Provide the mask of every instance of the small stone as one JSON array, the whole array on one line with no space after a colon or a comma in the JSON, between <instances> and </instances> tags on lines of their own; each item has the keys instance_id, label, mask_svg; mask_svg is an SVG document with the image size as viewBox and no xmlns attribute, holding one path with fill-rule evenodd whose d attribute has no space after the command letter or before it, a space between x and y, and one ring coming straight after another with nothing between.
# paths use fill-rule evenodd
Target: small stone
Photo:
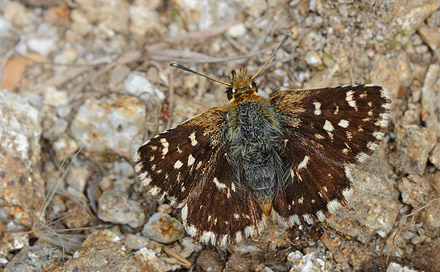
<instances>
[{"instance_id":1,"label":"small stone","mask_svg":"<svg viewBox=\"0 0 440 272\"><path fill-rule=\"evenodd\" d=\"M43 16L44 21L48 22L52 25L60 27L66 25L70 23L70 15L71 9L66 5L62 5L62 4L57 6L48 8L44 13Z\"/></svg>"},{"instance_id":2,"label":"small stone","mask_svg":"<svg viewBox=\"0 0 440 272\"><path fill-rule=\"evenodd\" d=\"M68 208L67 214L63 219L63 223L70 229L76 229L86 227L93 219L92 215L90 214L88 209L82 205L71 200L66 201L66 205Z\"/></svg>"},{"instance_id":3,"label":"small stone","mask_svg":"<svg viewBox=\"0 0 440 272\"><path fill-rule=\"evenodd\" d=\"M39 112L19 96L15 93L7 90L0 90L0 114L1 118L0 135L0 193L4 206L1 210L2 214L2 218L6 218L16 224L28 227L32 225L32 218L35 218L43 203L44 195L44 181L41 177L38 165L41 165L41 150L40 145L41 129Z\"/></svg>"},{"instance_id":4,"label":"small stone","mask_svg":"<svg viewBox=\"0 0 440 272\"><path fill-rule=\"evenodd\" d=\"M84 192L87 182L91 174L89 170L85 167L77 166L72 166L66 178L66 182L80 192Z\"/></svg>"},{"instance_id":5,"label":"small stone","mask_svg":"<svg viewBox=\"0 0 440 272\"><path fill-rule=\"evenodd\" d=\"M296 251L288 254L288 261L294 264L290 267L290 271L294 272L295 271L328 271L325 266L325 261L321 259L316 257L314 253L311 253L304 255L300 252Z\"/></svg>"},{"instance_id":6,"label":"small stone","mask_svg":"<svg viewBox=\"0 0 440 272\"><path fill-rule=\"evenodd\" d=\"M431 64L429 67L424 80L422 91L422 112L421 116L423 121L426 125L426 127L434 131L437 137L440 137L440 103L437 102L440 101L440 64Z\"/></svg>"},{"instance_id":7,"label":"small stone","mask_svg":"<svg viewBox=\"0 0 440 272\"><path fill-rule=\"evenodd\" d=\"M233 38L237 38L242 36L246 34L247 30L244 24L242 23L235 25L229 28L227 32L228 35Z\"/></svg>"},{"instance_id":8,"label":"small stone","mask_svg":"<svg viewBox=\"0 0 440 272\"><path fill-rule=\"evenodd\" d=\"M142 97L147 101L152 96L156 96L162 102L166 97L160 90L153 86L145 76L145 74L140 72L135 71L130 73L124 83L124 89L130 94Z\"/></svg>"},{"instance_id":9,"label":"small stone","mask_svg":"<svg viewBox=\"0 0 440 272\"><path fill-rule=\"evenodd\" d=\"M19 28L22 28L31 24L32 22L32 12L26 9L26 7L19 2L17 1L9 1L4 3L4 8L2 13L5 19L10 22L14 25Z\"/></svg>"},{"instance_id":10,"label":"small stone","mask_svg":"<svg viewBox=\"0 0 440 272\"><path fill-rule=\"evenodd\" d=\"M351 240L344 238L337 234L325 232L320 238L323 243L328 250L331 254L331 259L334 259L337 263L346 265L350 264L353 268L351 269L354 271L359 271L362 266L366 263L372 261L372 256L370 253L373 249L369 248L370 243L363 244L355 240ZM321 269L316 271L340 271L332 269L332 262L325 262L324 265L326 266ZM308 259L306 256L313 253L307 253L306 255L299 260L303 261L307 261ZM319 257L318 255L318 260L322 260L326 259L325 256Z\"/></svg>"},{"instance_id":11,"label":"small stone","mask_svg":"<svg viewBox=\"0 0 440 272\"><path fill-rule=\"evenodd\" d=\"M139 235L129 234L128 234L125 240L125 245L129 248L131 249L138 250L145 247L150 243L151 243L151 240L145 237Z\"/></svg>"},{"instance_id":12,"label":"small stone","mask_svg":"<svg viewBox=\"0 0 440 272\"><path fill-rule=\"evenodd\" d=\"M237 0L237 3L241 5L248 14L255 18L259 18L269 7L270 2L263 0ZM270 1L273 2L272 5L276 5L275 4L280 1Z\"/></svg>"},{"instance_id":13,"label":"small stone","mask_svg":"<svg viewBox=\"0 0 440 272\"><path fill-rule=\"evenodd\" d=\"M440 170L440 143L437 143L433 150L432 151L430 157L429 155L429 160L436 168Z\"/></svg>"},{"instance_id":14,"label":"small stone","mask_svg":"<svg viewBox=\"0 0 440 272\"><path fill-rule=\"evenodd\" d=\"M56 42L59 38L56 28L47 23L43 23L38 26L36 33L31 35L28 39L26 43L29 49L43 56L47 56L58 48Z\"/></svg>"},{"instance_id":15,"label":"small stone","mask_svg":"<svg viewBox=\"0 0 440 272\"><path fill-rule=\"evenodd\" d=\"M428 202L428 198L429 194L432 190L430 185L427 180L423 177L416 175L409 175L408 177L404 177L399 181L398 186L399 191L401 192L402 202L406 204L410 205L414 208L419 208L423 206Z\"/></svg>"},{"instance_id":16,"label":"small stone","mask_svg":"<svg viewBox=\"0 0 440 272\"><path fill-rule=\"evenodd\" d=\"M135 254L134 258L136 265L142 269L142 271L149 271L156 272L169 271L167 268L167 264L157 256L156 257L156 252L150 249L147 248L143 248L138 251Z\"/></svg>"},{"instance_id":17,"label":"small stone","mask_svg":"<svg viewBox=\"0 0 440 272\"><path fill-rule=\"evenodd\" d=\"M258 263L257 259L247 258L244 255L233 253L229 258L225 265L225 268L221 271L228 272L243 272L252 271L255 269L253 269ZM204 270L207 271L212 271L210 270Z\"/></svg>"},{"instance_id":18,"label":"small stone","mask_svg":"<svg viewBox=\"0 0 440 272\"><path fill-rule=\"evenodd\" d=\"M133 5L135 6L130 6L129 10L130 18L131 18L130 23L130 31L134 36L140 38L138 39L143 39L147 33L151 33L155 31L160 31L160 20L159 15L156 11L148 9L147 7Z\"/></svg>"},{"instance_id":19,"label":"small stone","mask_svg":"<svg viewBox=\"0 0 440 272\"><path fill-rule=\"evenodd\" d=\"M391 261L387 268L386 272L418 272L418 270L410 269L410 268L406 266L402 266L399 264L392 262Z\"/></svg>"},{"instance_id":20,"label":"small stone","mask_svg":"<svg viewBox=\"0 0 440 272\"><path fill-rule=\"evenodd\" d=\"M209 249L207 249L202 251L197 259L197 264L201 269L203 271L215 272L219 272L224 271L223 267L224 265L224 261L223 263L222 257L219 253Z\"/></svg>"},{"instance_id":21,"label":"small stone","mask_svg":"<svg viewBox=\"0 0 440 272\"><path fill-rule=\"evenodd\" d=\"M198 252L203 249L202 248L201 244L194 239L190 237L183 237L180 242L183 247L182 252L181 250L180 255L184 258L188 258L194 252Z\"/></svg>"},{"instance_id":22,"label":"small stone","mask_svg":"<svg viewBox=\"0 0 440 272\"><path fill-rule=\"evenodd\" d=\"M63 134L53 142L53 147L56 153L56 157L58 161L62 161L66 158L72 157L71 156L71 155L78 151L79 148L76 142L76 141L71 138L66 134Z\"/></svg>"},{"instance_id":23,"label":"small stone","mask_svg":"<svg viewBox=\"0 0 440 272\"><path fill-rule=\"evenodd\" d=\"M142 234L152 239L161 243L168 244L178 240L184 235L183 225L175 218L171 217L170 215L158 212L152 215L149 219L148 223L144 227Z\"/></svg>"},{"instance_id":24,"label":"small stone","mask_svg":"<svg viewBox=\"0 0 440 272\"><path fill-rule=\"evenodd\" d=\"M157 208L158 212L160 212L166 214L170 214L172 211L172 209L170 205L168 204L161 204L158 206L158 210Z\"/></svg>"},{"instance_id":25,"label":"small stone","mask_svg":"<svg viewBox=\"0 0 440 272\"><path fill-rule=\"evenodd\" d=\"M418 29L418 32L423 41L433 50L435 50L440 47L440 33L437 27L430 27L425 24Z\"/></svg>"},{"instance_id":26,"label":"small stone","mask_svg":"<svg viewBox=\"0 0 440 272\"><path fill-rule=\"evenodd\" d=\"M58 90L54 87L51 86L46 88L44 95L44 103L55 107L58 106L66 105L68 102L68 98L66 92L60 91Z\"/></svg>"},{"instance_id":27,"label":"small stone","mask_svg":"<svg viewBox=\"0 0 440 272\"><path fill-rule=\"evenodd\" d=\"M435 201L434 201L429 205L427 206L424 212L424 221L427 227L433 229L439 229L440 227L440 209L439 200Z\"/></svg>"},{"instance_id":28,"label":"small stone","mask_svg":"<svg viewBox=\"0 0 440 272\"><path fill-rule=\"evenodd\" d=\"M131 228L136 228L144 224L145 220L145 215L143 211L138 203L132 200L128 200L127 195L123 193L114 191L105 191L100 197L98 201L98 216L101 220L118 224L128 224Z\"/></svg>"},{"instance_id":29,"label":"small stone","mask_svg":"<svg viewBox=\"0 0 440 272\"><path fill-rule=\"evenodd\" d=\"M339 232L353 237L365 244L372 239L377 234L384 238L386 237L393 227L402 205L399 199L399 193L395 190L396 182L392 177L393 173L393 169L391 165L383 163L389 159L383 148L378 148L372 157L364 162L360 167L354 167L351 171L354 181L353 194L347 206L343 207L338 211L337 216L331 216L326 221L330 226Z\"/></svg>"},{"instance_id":30,"label":"small stone","mask_svg":"<svg viewBox=\"0 0 440 272\"><path fill-rule=\"evenodd\" d=\"M4 18L4 17L0 15L0 37L3 37L11 28L11 23Z\"/></svg>"},{"instance_id":31,"label":"small stone","mask_svg":"<svg viewBox=\"0 0 440 272\"><path fill-rule=\"evenodd\" d=\"M95 31L107 38L115 37L115 33L128 34L129 19L129 3L125 1L102 0L98 1L77 0L77 5L78 9L83 13L88 22L95 23Z\"/></svg>"},{"instance_id":32,"label":"small stone","mask_svg":"<svg viewBox=\"0 0 440 272\"><path fill-rule=\"evenodd\" d=\"M322 60L318 53L315 51L310 51L306 54L305 59L306 63L313 67L318 67L322 65Z\"/></svg>"},{"instance_id":33,"label":"small stone","mask_svg":"<svg viewBox=\"0 0 440 272\"><path fill-rule=\"evenodd\" d=\"M402 28L405 31L406 35L410 36L429 16L439 8L440 4L438 1L432 0L426 1L408 1L404 6L400 3L390 3L392 12L396 19L396 21Z\"/></svg>"},{"instance_id":34,"label":"small stone","mask_svg":"<svg viewBox=\"0 0 440 272\"><path fill-rule=\"evenodd\" d=\"M137 267L135 266L134 261L128 249L123 244L119 237L110 231L108 230L99 230L101 231L96 231L89 235L87 239L83 243L80 249L75 252L74 256L55 271L134 271L142 271Z\"/></svg>"},{"instance_id":35,"label":"small stone","mask_svg":"<svg viewBox=\"0 0 440 272\"><path fill-rule=\"evenodd\" d=\"M423 45L419 45L415 47L415 52L418 54L422 54L428 51L428 47L426 45L422 44Z\"/></svg>"},{"instance_id":36,"label":"small stone","mask_svg":"<svg viewBox=\"0 0 440 272\"><path fill-rule=\"evenodd\" d=\"M58 262L62 260L63 253L60 249L50 246L46 244L38 244L33 246L24 248L16 255L14 257L3 270L4 272L21 271L44 271L44 267L48 264L52 262Z\"/></svg>"},{"instance_id":37,"label":"small stone","mask_svg":"<svg viewBox=\"0 0 440 272\"><path fill-rule=\"evenodd\" d=\"M56 55L54 58L55 63L64 64L70 64L74 63L77 58L78 57L77 52L74 48L69 48L65 49Z\"/></svg>"},{"instance_id":38,"label":"small stone","mask_svg":"<svg viewBox=\"0 0 440 272\"><path fill-rule=\"evenodd\" d=\"M83 36L84 36L91 32L93 28L93 26L88 20L88 19L85 14L81 11L77 9L74 9L71 13L72 24L71 25L71 29L75 32Z\"/></svg>"},{"instance_id":39,"label":"small stone","mask_svg":"<svg viewBox=\"0 0 440 272\"><path fill-rule=\"evenodd\" d=\"M435 132L428 128L415 125L409 125L407 126L395 128L397 143L397 151L391 155L395 156L397 160L391 160L391 162L405 173L411 173L415 172L419 175L423 175L429 155L434 147L436 140Z\"/></svg>"},{"instance_id":40,"label":"small stone","mask_svg":"<svg viewBox=\"0 0 440 272\"><path fill-rule=\"evenodd\" d=\"M131 158L142 142L142 138L144 131L145 111L144 106L139 100L132 96L113 94L108 96L97 98L88 98L85 102L78 110L70 128L71 134L78 142L78 146L84 146L87 151L98 159L102 159L102 155L108 156L110 152L127 158Z\"/></svg>"}]
</instances>

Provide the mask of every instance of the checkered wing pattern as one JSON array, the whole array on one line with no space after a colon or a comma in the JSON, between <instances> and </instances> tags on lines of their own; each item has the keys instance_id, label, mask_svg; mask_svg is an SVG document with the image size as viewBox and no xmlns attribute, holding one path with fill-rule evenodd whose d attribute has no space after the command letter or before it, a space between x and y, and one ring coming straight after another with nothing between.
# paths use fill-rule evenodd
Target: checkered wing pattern
<instances>
[{"instance_id":1,"label":"checkered wing pattern","mask_svg":"<svg viewBox=\"0 0 440 272\"><path fill-rule=\"evenodd\" d=\"M389 115L390 101L384 89L377 86L362 86L352 86L306 90L295 90L276 93L270 97L270 101L278 114L283 129L282 134L282 140L284 148L283 161L290 169L290 174L280 186L273 202L273 207L277 214L283 218L288 225L306 223L312 224L315 219L324 220L327 214L335 212L340 205L345 203L352 191L351 182L350 166L355 163L364 161L373 151L384 136L384 131L388 123Z\"/></svg>"},{"instance_id":2,"label":"checkered wing pattern","mask_svg":"<svg viewBox=\"0 0 440 272\"><path fill-rule=\"evenodd\" d=\"M232 169L226 160L226 154L221 146L222 130L225 120L225 108L213 108L189 120L174 128L164 132L148 141L139 148L136 160L136 171L142 183L148 191L159 198L168 197L174 207L181 208L181 217L187 232L201 241L216 244L224 245L228 243L235 242L260 232L264 226L264 218L261 210L250 193L243 196L236 191Z\"/></svg>"}]
</instances>

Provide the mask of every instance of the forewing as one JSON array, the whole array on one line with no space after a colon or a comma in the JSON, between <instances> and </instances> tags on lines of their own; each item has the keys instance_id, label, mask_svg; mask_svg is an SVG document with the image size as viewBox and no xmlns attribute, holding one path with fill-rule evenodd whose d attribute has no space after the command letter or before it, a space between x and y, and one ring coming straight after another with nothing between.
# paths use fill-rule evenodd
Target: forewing
<instances>
[{"instance_id":1,"label":"forewing","mask_svg":"<svg viewBox=\"0 0 440 272\"><path fill-rule=\"evenodd\" d=\"M206 165L213 165L216 152L218 152L221 135L221 130L225 120L224 117L225 109L221 108L213 108L183 123L172 129L166 131L149 140L139 148L135 162L135 168L141 182L148 191L159 198L166 196L170 197L172 206L182 208L188 197L202 181L206 176Z\"/></svg>"},{"instance_id":2,"label":"forewing","mask_svg":"<svg viewBox=\"0 0 440 272\"><path fill-rule=\"evenodd\" d=\"M350 185L351 178L350 171L350 164L364 161L373 151L384 135L384 131L388 123L390 103L385 91L381 87L375 86L346 86L348 87L327 88L311 90L300 90L281 92L275 94L269 99L278 114L281 123L284 147L283 158L286 165L291 168L290 174L279 191L274 201L274 210L289 223L311 223L316 218L323 220L328 212L334 212L340 204L344 204L347 197L351 192Z\"/></svg>"},{"instance_id":3,"label":"forewing","mask_svg":"<svg viewBox=\"0 0 440 272\"><path fill-rule=\"evenodd\" d=\"M224 245L231 242L238 242L243 238L258 234L264 226L264 217L260 208L249 192L237 194L232 170L226 159L226 154L221 146L222 128L224 124L225 108L213 108L172 129L160 134L148 141L138 149L136 161L136 170L142 183L148 191L160 198L166 196L171 199L172 206L181 208L182 220L186 230L192 236L202 241L216 245Z\"/></svg>"}]
</instances>

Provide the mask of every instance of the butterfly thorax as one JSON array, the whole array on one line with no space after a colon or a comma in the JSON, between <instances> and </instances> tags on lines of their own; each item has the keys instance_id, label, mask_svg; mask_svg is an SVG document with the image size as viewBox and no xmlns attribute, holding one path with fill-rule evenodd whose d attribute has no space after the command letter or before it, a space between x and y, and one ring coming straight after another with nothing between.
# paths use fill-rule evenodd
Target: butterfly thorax
<instances>
[{"instance_id":1,"label":"butterfly thorax","mask_svg":"<svg viewBox=\"0 0 440 272\"><path fill-rule=\"evenodd\" d=\"M228 163L234 171L235 180L234 182L237 188L241 188L245 191L251 191L253 196L259 204L264 205L272 202L277 188L279 173L282 173L283 166L280 157L280 148L279 144L280 126L276 118L276 115L270 103L266 100L254 94L244 94L239 98L249 98L235 100L228 109L224 134L224 140Z\"/></svg>"}]
</instances>

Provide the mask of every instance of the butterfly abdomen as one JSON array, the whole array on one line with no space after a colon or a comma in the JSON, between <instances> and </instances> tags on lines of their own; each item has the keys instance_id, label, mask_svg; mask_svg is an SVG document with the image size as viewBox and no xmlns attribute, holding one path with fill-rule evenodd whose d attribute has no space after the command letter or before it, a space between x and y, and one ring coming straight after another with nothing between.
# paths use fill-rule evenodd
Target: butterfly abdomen
<instances>
[{"instance_id":1,"label":"butterfly abdomen","mask_svg":"<svg viewBox=\"0 0 440 272\"><path fill-rule=\"evenodd\" d=\"M274 197L277 188L278 176L282 167L279 153L279 139L280 131L274 110L266 100L261 99L254 101L244 101L229 108L227 116L226 129L224 130L225 148L227 151L227 160L234 172L236 186L245 192L249 189L259 204L271 203Z\"/></svg>"}]
</instances>

